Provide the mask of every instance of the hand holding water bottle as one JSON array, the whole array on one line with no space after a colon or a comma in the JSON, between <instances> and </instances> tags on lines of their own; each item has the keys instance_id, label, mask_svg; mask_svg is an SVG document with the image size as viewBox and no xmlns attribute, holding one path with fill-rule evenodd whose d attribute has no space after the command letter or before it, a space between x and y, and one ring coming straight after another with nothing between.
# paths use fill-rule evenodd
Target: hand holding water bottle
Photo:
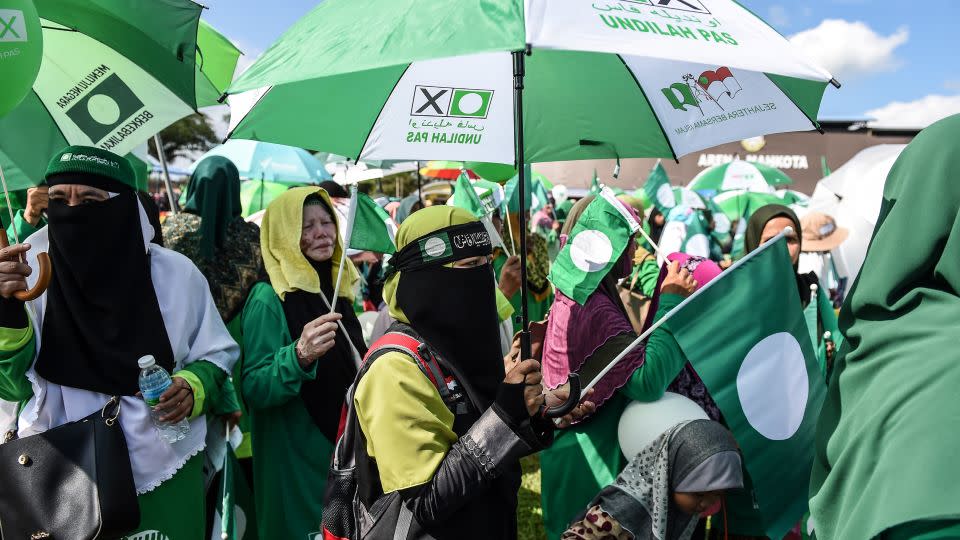
<instances>
[{"instance_id":1,"label":"hand holding water bottle","mask_svg":"<svg viewBox=\"0 0 960 540\"><path fill-rule=\"evenodd\" d=\"M178 376L173 376L171 385L167 389L160 397L158 405L156 407L161 414L160 420L164 422L175 423L187 418L192 411L194 406L194 398L192 388L186 380Z\"/></svg>"},{"instance_id":2,"label":"hand holding water bottle","mask_svg":"<svg viewBox=\"0 0 960 540\"><path fill-rule=\"evenodd\" d=\"M154 357L148 355L138 360L141 371L138 381L142 397L150 409L150 415L162 438L168 442L173 443L186 437L189 432L189 425L186 419L194 407L194 401L192 389L185 379L178 377L171 378L165 369L157 365Z\"/></svg>"}]
</instances>

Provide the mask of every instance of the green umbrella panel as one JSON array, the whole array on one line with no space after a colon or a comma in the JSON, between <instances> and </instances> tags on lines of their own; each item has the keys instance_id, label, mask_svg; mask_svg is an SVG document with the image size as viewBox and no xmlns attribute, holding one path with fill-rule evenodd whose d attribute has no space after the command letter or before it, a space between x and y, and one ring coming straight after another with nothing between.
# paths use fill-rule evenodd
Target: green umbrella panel
<instances>
[{"instance_id":1,"label":"green umbrella panel","mask_svg":"<svg viewBox=\"0 0 960 540\"><path fill-rule=\"evenodd\" d=\"M18 107L0 119L0 165L15 165L15 175L8 175L9 189L21 189L40 183L50 157L68 144L82 144L100 147L124 155L172 123L196 111L198 107L212 104L233 77L225 75L235 64L239 52L211 28L200 24L201 5L188 0L165 0L161 2L131 2L124 0L36 0L36 7L41 18L44 44L43 59L33 90ZM201 52L200 45L210 49Z\"/></svg>"}]
</instances>

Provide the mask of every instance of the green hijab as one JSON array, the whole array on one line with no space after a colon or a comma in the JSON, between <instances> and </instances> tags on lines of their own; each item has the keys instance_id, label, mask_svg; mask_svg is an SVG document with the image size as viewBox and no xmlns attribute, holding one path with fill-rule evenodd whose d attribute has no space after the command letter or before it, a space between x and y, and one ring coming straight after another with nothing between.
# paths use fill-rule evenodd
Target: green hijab
<instances>
[{"instance_id":1,"label":"green hijab","mask_svg":"<svg viewBox=\"0 0 960 540\"><path fill-rule=\"evenodd\" d=\"M870 539L895 526L919 520L960 519L960 483L956 480L960 400L955 399L960 383L960 350L957 345L960 314L960 143L960 114L927 127L906 147L887 177L881 210L862 269L842 309L839 326L845 340L838 357L817 428L810 505L818 538Z\"/></svg>"},{"instance_id":2,"label":"green hijab","mask_svg":"<svg viewBox=\"0 0 960 540\"><path fill-rule=\"evenodd\" d=\"M183 211L197 215L201 218L199 245L201 256L208 259L214 257L217 251L222 248L226 239L228 225L241 216L240 189L239 173L235 165L227 158L220 156L210 156L201 161L194 170L187 187L187 200Z\"/></svg>"}]
</instances>

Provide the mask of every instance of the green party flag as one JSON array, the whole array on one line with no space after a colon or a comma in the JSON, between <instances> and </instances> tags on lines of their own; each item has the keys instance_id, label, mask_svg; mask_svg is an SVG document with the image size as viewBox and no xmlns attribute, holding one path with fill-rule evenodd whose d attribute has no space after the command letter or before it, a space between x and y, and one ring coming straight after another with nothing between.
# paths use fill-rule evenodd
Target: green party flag
<instances>
[{"instance_id":1,"label":"green party flag","mask_svg":"<svg viewBox=\"0 0 960 540\"><path fill-rule=\"evenodd\" d=\"M453 206L465 209L469 211L475 216L479 218L484 216L488 213L488 209L465 173L461 173L456 183L453 198Z\"/></svg>"},{"instance_id":2,"label":"green party flag","mask_svg":"<svg viewBox=\"0 0 960 540\"><path fill-rule=\"evenodd\" d=\"M251 490L241 470L232 446L229 442L226 449L221 478L222 496L218 499L214 517L214 526L210 540L256 540L258 536L253 495Z\"/></svg>"},{"instance_id":3,"label":"green party flag","mask_svg":"<svg viewBox=\"0 0 960 540\"><path fill-rule=\"evenodd\" d=\"M504 186L508 209L509 213L519 213L521 206L519 199L519 174L507 182ZM525 209L530 209L532 201L532 178L533 174L530 164L524 166L525 187L524 200L522 206Z\"/></svg>"},{"instance_id":4,"label":"green party flag","mask_svg":"<svg viewBox=\"0 0 960 540\"><path fill-rule=\"evenodd\" d=\"M722 413L741 449L752 490L731 490L727 502L733 509L756 507L766 536L780 539L807 511L809 473L813 458L815 426L826 392L796 290L795 276L784 238L780 236L742 259L716 279L692 295L667 323L681 348L705 384Z\"/></svg>"},{"instance_id":5,"label":"green party flag","mask_svg":"<svg viewBox=\"0 0 960 540\"><path fill-rule=\"evenodd\" d=\"M549 276L550 281L563 293L582 305L596 289L600 282L620 257L631 238L639 230L640 225L622 203L616 199L611 189L603 188L598 195L588 206L570 233L568 240L553 264Z\"/></svg>"},{"instance_id":6,"label":"green party flag","mask_svg":"<svg viewBox=\"0 0 960 540\"><path fill-rule=\"evenodd\" d=\"M708 257L711 252L711 241L712 237L710 229L703 212L696 210L692 210L692 215L686 224L686 235L680 249L681 252L695 255Z\"/></svg>"},{"instance_id":7,"label":"green party flag","mask_svg":"<svg viewBox=\"0 0 960 540\"><path fill-rule=\"evenodd\" d=\"M827 163L826 157L825 156L821 156L821 160L822 174L824 178L830 175L831 171Z\"/></svg>"},{"instance_id":8,"label":"green party flag","mask_svg":"<svg viewBox=\"0 0 960 540\"><path fill-rule=\"evenodd\" d=\"M349 247L360 250L392 254L396 252L395 237L397 227L390 215L367 195L363 193L357 193L357 203L352 232L350 236Z\"/></svg>"},{"instance_id":9,"label":"green party flag","mask_svg":"<svg viewBox=\"0 0 960 540\"><path fill-rule=\"evenodd\" d=\"M599 195L603 189L603 185L600 183L598 175L595 168L591 182L591 186L589 192L592 195Z\"/></svg>"},{"instance_id":10,"label":"green party flag","mask_svg":"<svg viewBox=\"0 0 960 540\"><path fill-rule=\"evenodd\" d=\"M533 198L531 208L533 211L539 210L545 206L549 201L549 193L541 181L538 179L533 182Z\"/></svg>"},{"instance_id":11,"label":"green party flag","mask_svg":"<svg viewBox=\"0 0 960 540\"><path fill-rule=\"evenodd\" d=\"M661 163L658 161L650 173L646 182L642 188L648 200L652 202L661 213L665 214L676 205L675 197L670 185L669 178Z\"/></svg>"}]
</instances>

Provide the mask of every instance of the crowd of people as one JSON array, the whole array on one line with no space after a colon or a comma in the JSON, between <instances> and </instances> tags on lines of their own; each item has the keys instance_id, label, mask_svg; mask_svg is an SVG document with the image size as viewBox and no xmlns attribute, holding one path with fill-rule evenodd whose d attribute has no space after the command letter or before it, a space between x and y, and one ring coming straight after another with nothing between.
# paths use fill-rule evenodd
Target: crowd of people
<instances>
[{"instance_id":1,"label":"crowd of people","mask_svg":"<svg viewBox=\"0 0 960 540\"><path fill-rule=\"evenodd\" d=\"M211 457L234 426L243 437L233 448L253 493L256 528L243 537L266 539L336 538L334 492L343 480L331 474L331 459L342 451L355 464L356 497L346 499L366 538L516 538L520 459L540 452L543 521L549 539L680 539L709 537L706 515L717 513L726 492L747 485L741 453L717 405L666 323L604 375L571 413L555 421L542 415L543 407L566 400L570 373L591 381L643 333L698 289L721 275L733 260L784 232L820 373L830 388L817 439L810 508L823 537L948 538L959 529L952 497L883 497L873 510L858 503L860 494L911 483L912 475L950 471L952 460L932 444L911 444L957 419L953 409L934 406L926 385L952 391L954 335L942 329L957 317L957 187L949 183L957 154L938 152L937 143L957 134L960 116L922 132L904 153L888 180L884 206L860 279L845 296L846 283L829 270L829 254L847 234L830 216L769 204L742 218L740 247L732 234L702 254L664 253L657 244L673 219L712 221L709 211L684 209L666 214L634 197L620 196L621 210L644 225L583 303L556 289L548 279L552 261L597 195L540 207L523 229L519 214L497 209L491 223L504 241L496 243L483 223L462 207L427 204L416 195L382 204L399 226L392 256L358 252L343 243L348 192L336 185L291 188L269 204L258 227L240 216L240 175L229 159L211 156L198 164L186 188L184 208L161 222L157 206L137 191L128 161L98 148L73 146L52 157L43 187L32 189L10 227L23 241L0 250L0 391L7 442L85 418L117 396L141 518L131 537L153 531L171 540L210 538L222 477ZM655 402L669 390L700 406L707 418L676 423L638 454L625 457L617 438L618 421L630 402ZM186 438L169 444L159 437L150 408L138 394L138 359L147 354L173 377L154 410L161 422L189 421ZM756 508L729 509L718 526L728 538L765 538ZM45 294L25 302L14 293L36 286L40 252L49 254L53 274ZM532 358L521 358L519 342L523 296L532 328ZM376 324L366 326L357 315L376 312ZM921 190L907 185L918 178L930 183ZM520 244L525 234L526 254L506 248ZM920 213L927 213L929 227L919 230ZM521 282L521 256L526 258L526 282ZM913 435L891 436L888 429L902 429ZM922 382L903 376L921 371Z\"/></svg>"}]
</instances>

